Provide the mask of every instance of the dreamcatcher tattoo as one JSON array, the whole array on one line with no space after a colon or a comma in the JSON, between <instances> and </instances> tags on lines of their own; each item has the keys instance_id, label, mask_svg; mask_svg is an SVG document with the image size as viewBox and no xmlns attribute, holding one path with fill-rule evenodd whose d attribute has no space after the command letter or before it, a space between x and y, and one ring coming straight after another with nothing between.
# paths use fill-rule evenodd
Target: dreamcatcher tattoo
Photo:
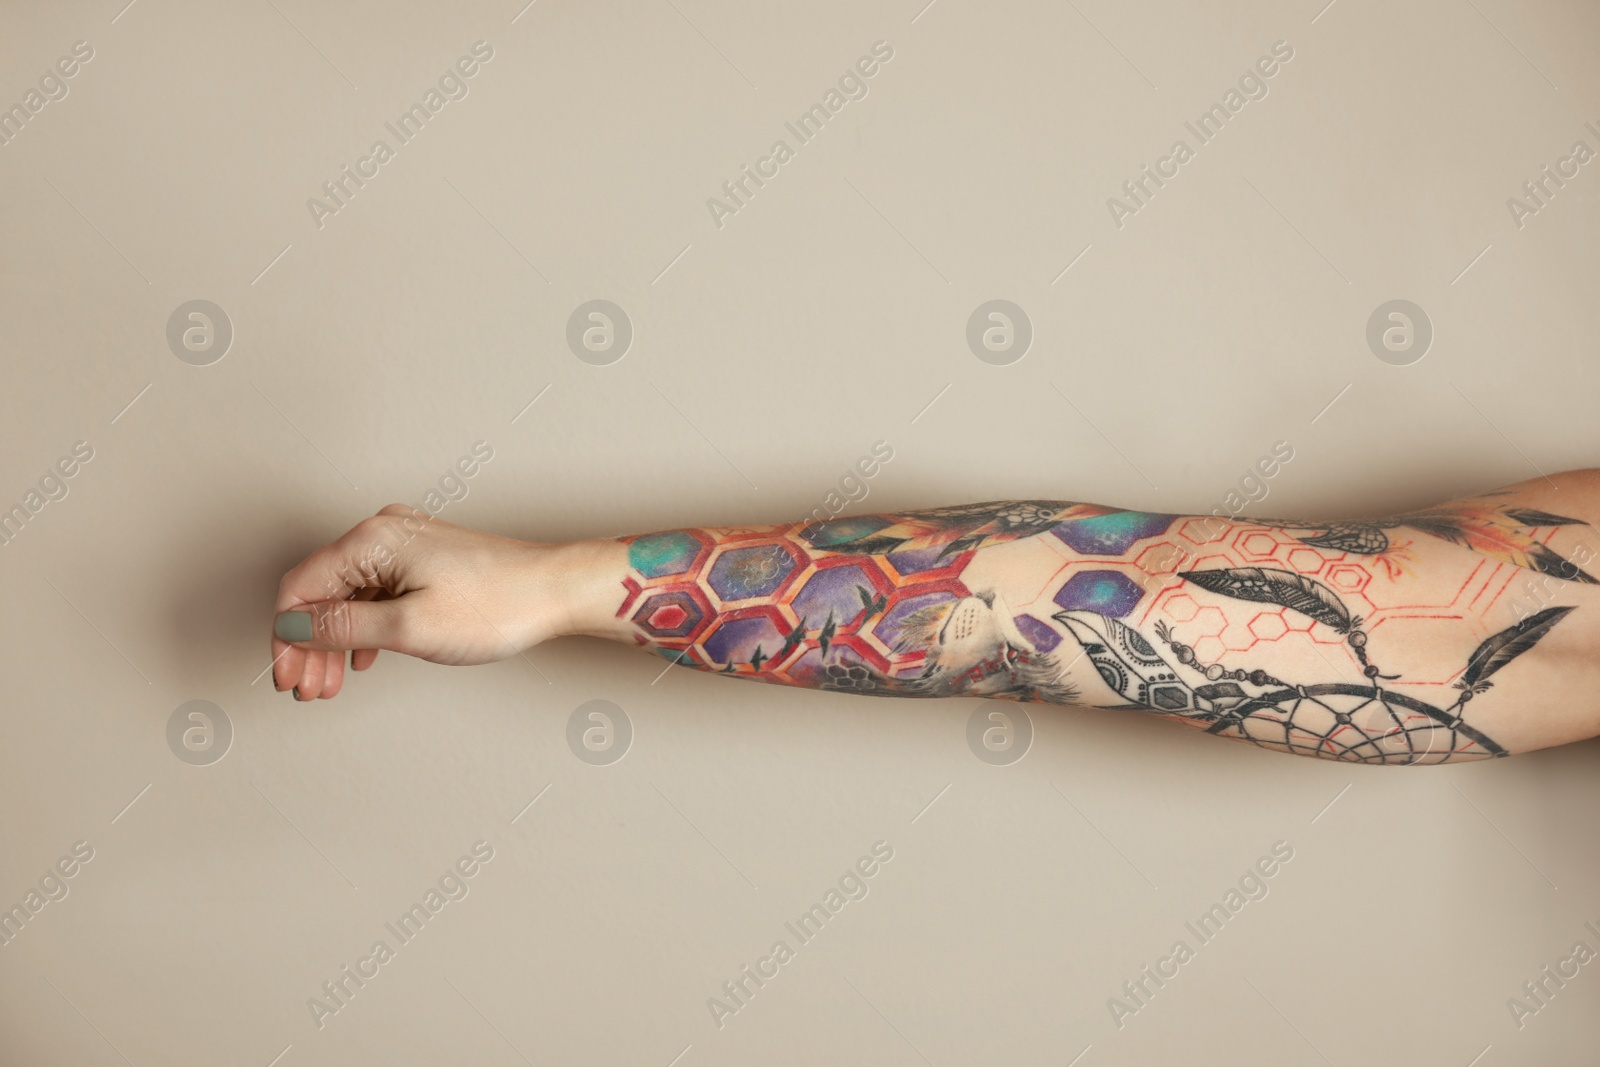
<instances>
[{"instance_id":1,"label":"dreamcatcher tattoo","mask_svg":"<svg viewBox=\"0 0 1600 1067\"><path fill-rule=\"evenodd\" d=\"M1245 567L1179 573L1181 578L1211 592L1241 600L1273 604L1301 613L1343 635L1362 667L1364 682L1293 683L1256 668L1202 662L1171 626L1159 621L1155 634L1180 666L1205 677L1205 684L1189 685L1171 663L1135 630L1118 620L1081 611L1060 613L1054 617L1076 635L1104 682L1126 700L1147 710L1174 715L1203 725L1207 731L1274 749L1353 762L1408 764L1503 756L1507 750L1465 720L1466 703L1492 686L1492 676L1541 641L1573 608L1547 608L1488 638L1472 653L1456 686L1460 695L1449 707L1441 708L1384 686L1400 676L1385 673L1368 657L1366 632L1332 590L1301 574L1265 568Z\"/></svg>"}]
</instances>

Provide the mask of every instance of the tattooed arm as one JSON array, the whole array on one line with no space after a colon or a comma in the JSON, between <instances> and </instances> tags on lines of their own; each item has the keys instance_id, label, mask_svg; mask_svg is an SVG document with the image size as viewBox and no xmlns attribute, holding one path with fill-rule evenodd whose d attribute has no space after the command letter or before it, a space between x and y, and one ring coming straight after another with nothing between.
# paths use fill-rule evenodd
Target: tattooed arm
<instances>
[{"instance_id":1,"label":"tattooed arm","mask_svg":"<svg viewBox=\"0 0 1600 1067\"><path fill-rule=\"evenodd\" d=\"M1574 472L1383 519L1332 522L1148 514L1082 503L1015 501L777 525L668 531L604 542L537 546L467 531L400 505L388 508L286 575L280 597L275 680L303 700L337 693L343 678L343 652L351 648L359 671L384 647L451 664L497 659L561 633L585 633L639 644L673 664L740 678L871 695L987 697L1128 709L1167 717L1218 735L1305 755L1374 763L1415 763L1499 756L1600 734L1600 595L1592 565L1600 539L1600 472Z\"/></svg>"}]
</instances>

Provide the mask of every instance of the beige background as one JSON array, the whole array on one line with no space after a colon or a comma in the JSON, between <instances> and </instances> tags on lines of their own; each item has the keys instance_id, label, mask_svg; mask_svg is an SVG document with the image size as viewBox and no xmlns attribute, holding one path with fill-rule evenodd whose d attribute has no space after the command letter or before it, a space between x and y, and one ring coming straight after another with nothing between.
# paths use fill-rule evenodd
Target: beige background
<instances>
[{"instance_id":1,"label":"beige background","mask_svg":"<svg viewBox=\"0 0 1600 1067\"><path fill-rule=\"evenodd\" d=\"M478 439L496 453L445 518L541 540L795 516L815 507L878 438L896 450L857 510L1051 494L1160 510L1211 511L1275 440L1296 448L1260 513L1321 513L1416 504L1596 461L1598 165L1589 165L1519 230L1505 201L1600 123L1599 12L1586 3L1047 4L1040 2L757 5L707 0L422 4L111 2L7 6L0 22L0 102L15 102L79 39L95 56L0 154L0 291L7 355L0 503L19 502L54 460L85 439L96 456L0 555L5 701L0 759L0 902L11 906L80 839L95 856L0 954L0 1061L21 1064L979 1064L1592 1064L1600 973L1590 966L1520 1031L1505 1002L1600 922L1597 743L1478 766L1391 772L1291 760L1115 713L1035 712L1033 747L1019 763L990 767L966 748L969 701L936 706L737 686L594 641L561 641L495 667L453 670L386 657L334 702L297 706L262 679L276 577L305 553L389 501L417 501ZM704 203L880 39L896 52L855 101L720 230ZM1295 50L1269 87L1120 230L1105 203L1279 39ZM705 1005L879 839L896 850L870 887L720 1030ZM1119 1031L1107 1002L1280 839L1296 850L1270 887ZM305 1003L480 838L496 857L320 1031ZM495 58L321 230L305 204L480 39ZM966 317L996 296L1023 306L1037 334L1021 362L994 368L966 349ZM620 363L591 367L566 348L568 314L594 297L622 305L637 333ZM1363 340L1368 315L1394 297L1422 305L1437 337L1414 366L1380 363ZM198 297L222 306L237 336L213 366L181 363L164 340L173 309ZM620 763L587 766L564 741L572 709L594 698L625 708L635 737ZM235 737L220 762L191 767L167 747L168 717L195 698L224 708Z\"/></svg>"}]
</instances>

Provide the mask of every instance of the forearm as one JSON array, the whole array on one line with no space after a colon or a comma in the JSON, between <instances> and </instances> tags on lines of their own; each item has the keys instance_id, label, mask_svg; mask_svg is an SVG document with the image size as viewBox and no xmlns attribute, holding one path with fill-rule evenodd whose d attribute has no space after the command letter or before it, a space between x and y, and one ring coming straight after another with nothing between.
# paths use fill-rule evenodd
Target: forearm
<instances>
[{"instance_id":1,"label":"forearm","mask_svg":"<svg viewBox=\"0 0 1600 1067\"><path fill-rule=\"evenodd\" d=\"M1585 471L1382 520L1329 524L1298 520L1233 520L1138 513L1085 504L1027 501L772 526L682 530L566 547L579 572L568 629L645 645L674 663L745 679L880 695L988 697L1124 708L1164 715L1218 734L1306 755L1398 763L1486 757L1579 739L1599 730L1600 595L1592 586L1600 503L1594 476Z\"/></svg>"}]
</instances>

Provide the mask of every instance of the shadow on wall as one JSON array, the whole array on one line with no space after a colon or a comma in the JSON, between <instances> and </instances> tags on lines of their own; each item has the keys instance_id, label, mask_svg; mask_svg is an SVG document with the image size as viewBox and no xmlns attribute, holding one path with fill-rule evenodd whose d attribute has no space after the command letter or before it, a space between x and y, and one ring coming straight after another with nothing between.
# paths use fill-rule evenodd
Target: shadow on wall
<instances>
[{"instance_id":1,"label":"shadow on wall","mask_svg":"<svg viewBox=\"0 0 1600 1067\"><path fill-rule=\"evenodd\" d=\"M257 507L217 497L196 503L182 523L173 523L139 555L166 578L151 588L162 600L149 606L150 618L158 620L172 639L151 644L175 659L159 666L174 677L195 676L197 662L212 665L204 669L243 672L240 684L246 687L269 662L274 602L282 575L346 528L331 529L315 509L284 506L276 501L294 500L297 494L284 487L283 493L256 493ZM352 512L347 527L367 515L365 509Z\"/></svg>"}]
</instances>

